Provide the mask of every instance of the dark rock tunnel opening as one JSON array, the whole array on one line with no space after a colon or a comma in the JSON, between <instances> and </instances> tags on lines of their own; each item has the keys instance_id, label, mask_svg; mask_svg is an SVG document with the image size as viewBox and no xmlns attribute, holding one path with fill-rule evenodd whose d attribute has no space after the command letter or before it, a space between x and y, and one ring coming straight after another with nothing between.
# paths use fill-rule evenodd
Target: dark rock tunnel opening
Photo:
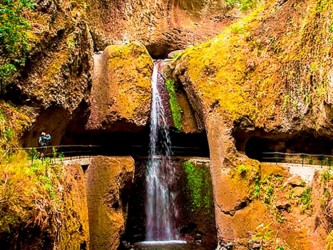
<instances>
[{"instance_id":1,"label":"dark rock tunnel opening","mask_svg":"<svg viewBox=\"0 0 333 250\"><path fill-rule=\"evenodd\" d=\"M95 145L98 147L91 149L88 148L93 155L98 154L110 156L131 156L135 158L140 157L147 157L149 154L149 125L145 128L135 132L113 132L93 131L89 131L78 133L71 131L66 132L61 141L61 145ZM209 157L209 149L207 137L205 131L198 133L183 133L171 129L170 133L172 145L172 156L190 156ZM90 153L83 150L82 154Z\"/></svg>"},{"instance_id":2,"label":"dark rock tunnel opening","mask_svg":"<svg viewBox=\"0 0 333 250\"><path fill-rule=\"evenodd\" d=\"M333 155L333 139L329 137L317 135L315 133L309 132L290 134L272 134L256 131L248 133L236 129L233 134L235 139L236 149L241 152L244 152L249 158L258 160L259 161L274 161L268 156L273 156L273 153L281 153L281 155L293 154L315 155L313 156L329 155Z\"/></svg>"}]
</instances>

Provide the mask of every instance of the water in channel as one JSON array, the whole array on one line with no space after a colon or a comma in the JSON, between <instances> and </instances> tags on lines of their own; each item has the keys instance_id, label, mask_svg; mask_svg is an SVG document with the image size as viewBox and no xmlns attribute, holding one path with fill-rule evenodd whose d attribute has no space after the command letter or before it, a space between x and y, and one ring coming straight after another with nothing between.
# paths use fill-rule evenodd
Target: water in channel
<instances>
[{"instance_id":1,"label":"water in channel","mask_svg":"<svg viewBox=\"0 0 333 250\"><path fill-rule=\"evenodd\" d=\"M175 225L175 220L177 219L178 213L175 203L176 195L174 188L176 178L175 173L175 167L172 163L171 158L172 153L170 136L167 124L165 109L163 106L163 101L161 95L161 87L164 86L164 79L159 70L163 61L155 61L152 79L152 101L151 114L150 137L150 150L146 176L146 190L147 192L145 204L146 214L146 241L162 241L177 240L179 237Z\"/></svg>"}]
</instances>

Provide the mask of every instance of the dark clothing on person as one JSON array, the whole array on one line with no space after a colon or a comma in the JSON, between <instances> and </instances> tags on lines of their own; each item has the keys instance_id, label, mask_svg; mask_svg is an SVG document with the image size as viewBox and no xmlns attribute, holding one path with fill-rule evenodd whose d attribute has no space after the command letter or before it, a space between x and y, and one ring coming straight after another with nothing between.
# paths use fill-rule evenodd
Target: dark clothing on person
<instances>
[{"instance_id":1,"label":"dark clothing on person","mask_svg":"<svg viewBox=\"0 0 333 250\"><path fill-rule=\"evenodd\" d=\"M51 136L48 134L44 134L46 135L41 135L39 138L39 145L42 146L47 146L48 142L51 140Z\"/></svg>"}]
</instances>

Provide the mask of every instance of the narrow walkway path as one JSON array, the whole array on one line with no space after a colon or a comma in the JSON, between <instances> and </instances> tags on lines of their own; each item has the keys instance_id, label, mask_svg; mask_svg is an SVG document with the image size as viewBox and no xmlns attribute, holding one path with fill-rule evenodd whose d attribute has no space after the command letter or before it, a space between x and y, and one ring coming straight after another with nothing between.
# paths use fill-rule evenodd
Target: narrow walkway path
<instances>
[{"instance_id":1,"label":"narrow walkway path","mask_svg":"<svg viewBox=\"0 0 333 250\"><path fill-rule=\"evenodd\" d=\"M66 165L75 164L80 164L81 166L85 166L90 165L93 158L97 156L72 156L74 157L69 157L57 158L52 161L55 163L61 163Z\"/></svg>"},{"instance_id":2,"label":"narrow walkway path","mask_svg":"<svg viewBox=\"0 0 333 250\"><path fill-rule=\"evenodd\" d=\"M271 165L277 165L282 166L287 168L289 172L293 175L297 175L301 177L305 182L310 183L313 179L316 170L326 170L330 168L330 166L313 165L305 164L285 163L265 162L261 162L263 163Z\"/></svg>"},{"instance_id":3,"label":"narrow walkway path","mask_svg":"<svg viewBox=\"0 0 333 250\"><path fill-rule=\"evenodd\" d=\"M263 158L262 163L282 166L287 168L291 174L300 176L306 182L311 182L314 176L315 170L325 170L330 168L328 165L332 166L333 159L333 155L314 154L294 153L272 152L262 152ZM38 158L38 152L47 151L48 153L44 156L52 158L52 162L61 163L66 165L78 163L82 166L88 166L94 157L98 155L112 156L109 151L109 148L98 145L57 145L59 146L38 147L16 148L9 148L1 158L2 160L14 152L22 150L27 152L29 156L33 155ZM191 161L197 163L209 163L210 159L206 157L175 156L171 157L175 159L179 158ZM53 151L64 155L65 157L53 158ZM141 157L135 156L136 159L147 158L147 156ZM177 150L185 148L176 148ZM193 148L186 148L188 150Z\"/></svg>"}]
</instances>

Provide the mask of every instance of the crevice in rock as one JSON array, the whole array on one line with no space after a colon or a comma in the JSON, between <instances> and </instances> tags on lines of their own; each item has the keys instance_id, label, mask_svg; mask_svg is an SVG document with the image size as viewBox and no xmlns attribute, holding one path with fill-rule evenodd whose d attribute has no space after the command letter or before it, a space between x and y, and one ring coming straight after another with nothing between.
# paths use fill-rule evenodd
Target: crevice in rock
<instances>
[{"instance_id":1,"label":"crevice in rock","mask_svg":"<svg viewBox=\"0 0 333 250\"><path fill-rule=\"evenodd\" d=\"M222 205L217 205L217 206L223 214L231 216L234 216L236 213L238 211L245 208L246 207L252 202L252 200L248 198L245 198L244 200L239 203L235 205L234 209L230 210L225 210L220 206Z\"/></svg>"}]
</instances>

